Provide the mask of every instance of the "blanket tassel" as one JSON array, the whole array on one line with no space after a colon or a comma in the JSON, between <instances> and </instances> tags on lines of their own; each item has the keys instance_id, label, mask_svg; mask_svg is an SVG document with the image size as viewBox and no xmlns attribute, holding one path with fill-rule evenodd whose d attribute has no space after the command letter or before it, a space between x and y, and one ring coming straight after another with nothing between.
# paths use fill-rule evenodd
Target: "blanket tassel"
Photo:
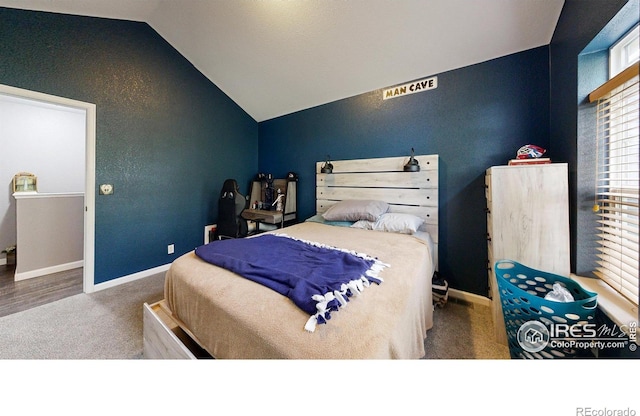
<instances>
[{"instance_id":1,"label":"blanket tassel","mask_svg":"<svg viewBox=\"0 0 640 416\"><path fill-rule=\"evenodd\" d=\"M317 323L317 319L315 315L314 315L309 318L304 327L305 330L309 332L314 332L316 328Z\"/></svg>"}]
</instances>

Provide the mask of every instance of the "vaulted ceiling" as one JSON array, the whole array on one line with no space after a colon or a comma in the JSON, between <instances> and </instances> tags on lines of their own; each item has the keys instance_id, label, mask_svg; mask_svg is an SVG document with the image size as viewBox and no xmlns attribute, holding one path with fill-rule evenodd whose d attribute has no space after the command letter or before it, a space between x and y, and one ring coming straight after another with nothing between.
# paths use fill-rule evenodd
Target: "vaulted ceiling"
<instances>
[{"instance_id":1,"label":"vaulted ceiling","mask_svg":"<svg viewBox=\"0 0 640 416\"><path fill-rule=\"evenodd\" d=\"M258 122L344 98L426 77L550 43L564 0L195 0L0 0L0 6L71 14L146 22L171 44L197 68Z\"/></svg>"}]
</instances>

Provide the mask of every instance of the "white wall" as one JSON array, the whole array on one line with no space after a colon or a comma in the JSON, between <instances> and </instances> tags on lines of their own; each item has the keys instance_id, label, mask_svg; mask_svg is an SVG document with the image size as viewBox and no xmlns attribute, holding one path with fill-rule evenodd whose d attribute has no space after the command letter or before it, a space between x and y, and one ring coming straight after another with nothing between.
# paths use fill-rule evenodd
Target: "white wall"
<instances>
[{"instance_id":1,"label":"white wall","mask_svg":"<svg viewBox=\"0 0 640 416\"><path fill-rule=\"evenodd\" d=\"M16 243L16 221L15 200L12 196L12 178L18 172L25 171L35 174L38 179L38 193L54 193L85 192L85 149L86 115L84 110L56 105L0 94L0 251L7 247ZM4 255L0 255L0 264L4 263Z\"/></svg>"}]
</instances>

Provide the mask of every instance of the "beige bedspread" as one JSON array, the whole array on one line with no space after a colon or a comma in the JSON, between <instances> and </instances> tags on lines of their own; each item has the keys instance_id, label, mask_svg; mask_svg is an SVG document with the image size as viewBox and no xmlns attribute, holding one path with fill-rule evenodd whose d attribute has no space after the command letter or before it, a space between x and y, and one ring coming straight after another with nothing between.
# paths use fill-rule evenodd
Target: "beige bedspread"
<instances>
[{"instance_id":1,"label":"beige bedspread","mask_svg":"<svg viewBox=\"0 0 640 416\"><path fill-rule=\"evenodd\" d=\"M373 284L361 294L351 298L346 307L334 312L327 324L318 326L314 333L303 330L309 316L297 307L287 298L263 286L201 260L192 251L175 260L166 274L165 299L175 318L185 326L211 355L217 358L261 359L268 358L331 359L372 358L420 358L424 356L424 339L433 322L431 280L433 265L431 249L427 243L411 236L304 222L271 233L285 233L293 237L323 243L372 255L390 265L380 275L385 281L380 285Z\"/></svg>"}]
</instances>

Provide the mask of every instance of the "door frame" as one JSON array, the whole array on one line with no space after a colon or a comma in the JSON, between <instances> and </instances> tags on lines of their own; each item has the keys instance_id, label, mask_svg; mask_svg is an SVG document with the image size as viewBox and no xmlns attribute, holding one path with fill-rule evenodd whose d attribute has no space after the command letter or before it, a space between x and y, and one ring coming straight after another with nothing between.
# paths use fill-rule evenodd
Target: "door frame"
<instances>
[{"instance_id":1,"label":"door frame","mask_svg":"<svg viewBox=\"0 0 640 416\"><path fill-rule=\"evenodd\" d=\"M84 214L83 287L83 293L92 293L95 289L94 279L95 269L95 178L96 144L96 105L94 104L71 99L0 84L0 94L65 106L85 111L86 117L85 148L85 175Z\"/></svg>"}]
</instances>

